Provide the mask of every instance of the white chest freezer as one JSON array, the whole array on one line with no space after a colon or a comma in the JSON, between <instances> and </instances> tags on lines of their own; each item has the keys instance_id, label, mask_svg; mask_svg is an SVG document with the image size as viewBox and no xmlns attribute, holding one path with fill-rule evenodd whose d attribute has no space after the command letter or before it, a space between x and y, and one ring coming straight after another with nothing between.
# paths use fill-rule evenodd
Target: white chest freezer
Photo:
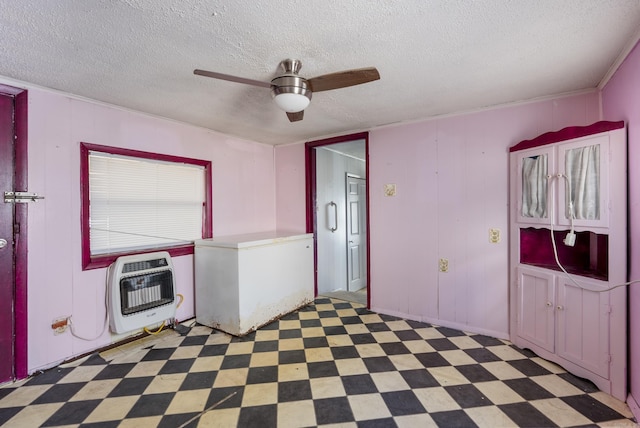
<instances>
[{"instance_id":1,"label":"white chest freezer","mask_svg":"<svg viewBox=\"0 0 640 428\"><path fill-rule=\"evenodd\" d=\"M270 231L257 233L219 237L195 241L195 304L196 322L238 336L244 335L279 317L313 301L314 295L314 275L313 234L295 234L279 231Z\"/></svg>"}]
</instances>

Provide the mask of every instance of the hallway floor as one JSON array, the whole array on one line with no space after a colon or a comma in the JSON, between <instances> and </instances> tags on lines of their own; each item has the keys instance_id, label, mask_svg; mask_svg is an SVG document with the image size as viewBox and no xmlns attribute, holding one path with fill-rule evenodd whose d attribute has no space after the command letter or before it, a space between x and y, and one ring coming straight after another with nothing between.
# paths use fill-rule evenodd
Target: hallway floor
<instances>
[{"instance_id":1,"label":"hallway floor","mask_svg":"<svg viewBox=\"0 0 640 428\"><path fill-rule=\"evenodd\" d=\"M0 388L0 425L11 427L216 427L306 427L311 426L378 427L621 426L635 426L627 406L559 367L498 339L376 314L359 304L321 297L312 304L241 339L201 326L170 330L50 370L26 380Z\"/></svg>"},{"instance_id":2,"label":"hallway floor","mask_svg":"<svg viewBox=\"0 0 640 428\"><path fill-rule=\"evenodd\" d=\"M320 297L326 297L345 301L354 303L358 303L366 307L367 301L367 290L365 286L359 290L355 291L336 290L329 292L322 292Z\"/></svg>"}]
</instances>

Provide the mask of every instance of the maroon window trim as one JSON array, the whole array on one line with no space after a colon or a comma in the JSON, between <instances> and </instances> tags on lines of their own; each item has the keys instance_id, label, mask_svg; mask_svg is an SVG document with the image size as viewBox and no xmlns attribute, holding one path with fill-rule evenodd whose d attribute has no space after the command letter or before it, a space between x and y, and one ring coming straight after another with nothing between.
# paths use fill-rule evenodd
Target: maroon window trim
<instances>
[{"instance_id":1,"label":"maroon window trim","mask_svg":"<svg viewBox=\"0 0 640 428\"><path fill-rule=\"evenodd\" d=\"M81 156L80 160L81 208L82 265L84 270L106 267L113 263L120 256L131 254L135 252L129 252L114 253L96 256L91 256L90 247L89 215L90 211L89 200L89 152L94 151L103 153L178 163L183 163L201 166L205 168L205 201L203 209L203 221L202 238L211 238L213 232L212 209L212 166L211 161L161 154L129 149L113 147L81 142L80 146ZM140 251L135 251L136 254L161 250L166 251L173 257L194 253L194 244L164 247Z\"/></svg>"},{"instance_id":2,"label":"maroon window trim","mask_svg":"<svg viewBox=\"0 0 640 428\"><path fill-rule=\"evenodd\" d=\"M513 146L508 151L513 152L547 145L559 142L618 129L624 128L624 121L611 122L609 121L600 121L587 126L566 127L558 131L547 132L531 140L524 140Z\"/></svg>"},{"instance_id":3,"label":"maroon window trim","mask_svg":"<svg viewBox=\"0 0 640 428\"><path fill-rule=\"evenodd\" d=\"M305 145L305 167L306 189L306 229L307 233L313 233L314 237L314 295L318 295L317 272L317 247L316 212L314 209L317 200L316 185L316 153L314 149L317 147L358 140L365 139L365 155L366 163L365 172L367 180L366 183L366 199L367 221L366 227L367 237L366 247L367 263L367 308L370 308L371 297L370 254L370 222L368 218L370 214L369 179L369 136L368 132L362 132L353 134L325 139L308 142Z\"/></svg>"}]
</instances>

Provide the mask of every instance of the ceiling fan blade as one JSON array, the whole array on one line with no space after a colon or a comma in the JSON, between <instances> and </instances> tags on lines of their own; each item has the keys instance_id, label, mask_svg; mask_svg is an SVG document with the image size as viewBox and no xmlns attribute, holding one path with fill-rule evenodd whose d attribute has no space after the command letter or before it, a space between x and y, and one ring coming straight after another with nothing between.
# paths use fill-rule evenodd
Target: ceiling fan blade
<instances>
[{"instance_id":1,"label":"ceiling fan blade","mask_svg":"<svg viewBox=\"0 0 640 428\"><path fill-rule=\"evenodd\" d=\"M292 113L288 112L286 113L289 120L291 122L301 121L303 119L304 111L299 111L301 112L296 112Z\"/></svg>"},{"instance_id":2,"label":"ceiling fan blade","mask_svg":"<svg viewBox=\"0 0 640 428\"><path fill-rule=\"evenodd\" d=\"M203 70L195 69L194 74L217 79L246 84L262 87L269 88L272 86L269 82L264 82L251 79L234 76L221 73Z\"/></svg>"},{"instance_id":3,"label":"ceiling fan blade","mask_svg":"<svg viewBox=\"0 0 640 428\"><path fill-rule=\"evenodd\" d=\"M367 68L355 69L322 75L307 80L307 83L310 85L313 92L317 92L347 87L361 84L381 79L378 70L374 67L369 67Z\"/></svg>"}]
</instances>

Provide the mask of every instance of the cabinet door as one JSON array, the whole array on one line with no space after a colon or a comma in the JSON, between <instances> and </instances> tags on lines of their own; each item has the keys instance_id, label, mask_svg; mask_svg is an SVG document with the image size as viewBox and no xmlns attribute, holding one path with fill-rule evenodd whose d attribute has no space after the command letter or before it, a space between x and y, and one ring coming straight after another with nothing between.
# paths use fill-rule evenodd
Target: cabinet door
<instances>
[{"instance_id":1,"label":"cabinet door","mask_svg":"<svg viewBox=\"0 0 640 428\"><path fill-rule=\"evenodd\" d=\"M551 207L553 191L547 176L555 171L555 148L547 146L523 151L515 153L517 169L515 180L516 187L517 221L521 223L550 224Z\"/></svg>"},{"instance_id":2,"label":"cabinet door","mask_svg":"<svg viewBox=\"0 0 640 428\"><path fill-rule=\"evenodd\" d=\"M557 179L558 197L559 205L556 210L559 224L569 226L573 217L573 224L577 227L609 227L609 196L608 192L609 184L609 134L578 139L558 145L558 173L562 175Z\"/></svg>"},{"instance_id":3,"label":"cabinet door","mask_svg":"<svg viewBox=\"0 0 640 428\"><path fill-rule=\"evenodd\" d=\"M581 277L575 277L580 288L564 275L558 274L558 280L557 317L557 351L558 355L592 372L605 378L609 378L609 317L610 313L609 292L596 292L605 288L606 283Z\"/></svg>"},{"instance_id":4,"label":"cabinet door","mask_svg":"<svg viewBox=\"0 0 640 428\"><path fill-rule=\"evenodd\" d=\"M555 291L554 275L549 271L521 265L517 267L518 284L517 291L517 333L519 337L540 347L550 352L554 353L555 321L554 301Z\"/></svg>"}]
</instances>

